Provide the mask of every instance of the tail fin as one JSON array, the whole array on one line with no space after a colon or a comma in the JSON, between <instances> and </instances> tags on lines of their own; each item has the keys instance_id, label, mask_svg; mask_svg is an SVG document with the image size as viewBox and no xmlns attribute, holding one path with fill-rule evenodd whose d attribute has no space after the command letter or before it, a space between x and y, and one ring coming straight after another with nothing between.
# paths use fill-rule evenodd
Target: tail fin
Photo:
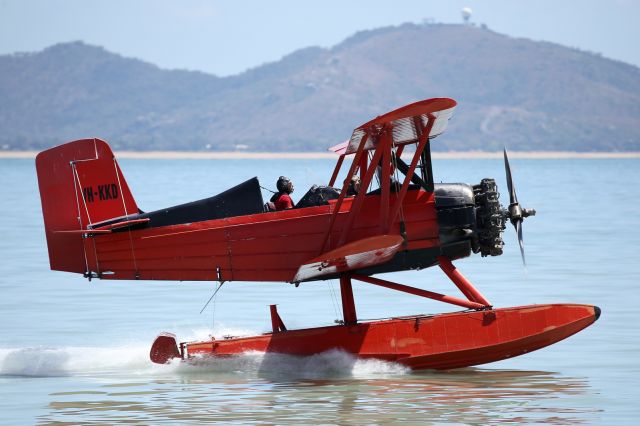
<instances>
[{"instance_id":1,"label":"tail fin","mask_svg":"<svg viewBox=\"0 0 640 426\"><path fill-rule=\"evenodd\" d=\"M51 269L56 270L83 273L89 273L82 232L105 220L137 214L139 210L110 147L105 141L98 139L83 139L64 144L39 153L35 159Z\"/></svg>"}]
</instances>

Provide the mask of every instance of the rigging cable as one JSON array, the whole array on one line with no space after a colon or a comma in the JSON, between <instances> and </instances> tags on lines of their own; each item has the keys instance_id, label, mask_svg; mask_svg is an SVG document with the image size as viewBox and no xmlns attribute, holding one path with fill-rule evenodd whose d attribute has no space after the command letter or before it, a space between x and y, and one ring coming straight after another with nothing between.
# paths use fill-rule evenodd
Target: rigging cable
<instances>
[{"instance_id":1,"label":"rigging cable","mask_svg":"<svg viewBox=\"0 0 640 426\"><path fill-rule=\"evenodd\" d=\"M262 186L263 185L259 185L260 187L261 188L265 190L274 194L278 192L274 191L273 191L267 188Z\"/></svg>"},{"instance_id":2,"label":"rigging cable","mask_svg":"<svg viewBox=\"0 0 640 426\"><path fill-rule=\"evenodd\" d=\"M212 337L214 336L215 322L215 315L216 307L217 297L214 297L213 299L212 312L212 324L210 336Z\"/></svg>"},{"instance_id":3,"label":"rigging cable","mask_svg":"<svg viewBox=\"0 0 640 426\"><path fill-rule=\"evenodd\" d=\"M200 312L201 315L211 301L216 295L221 288L225 281L222 281L209 299L203 307Z\"/></svg>"},{"instance_id":4,"label":"rigging cable","mask_svg":"<svg viewBox=\"0 0 640 426\"><path fill-rule=\"evenodd\" d=\"M340 315L339 313L337 297L336 292L333 286L333 280L327 280L328 285L331 297L335 315L336 315L336 320L340 320Z\"/></svg>"},{"instance_id":5,"label":"rigging cable","mask_svg":"<svg viewBox=\"0 0 640 426\"><path fill-rule=\"evenodd\" d=\"M90 226L91 220L85 198L82 192L82 188L79 176L77 172L75 161L71 161L70 164L72 168L74 181L74 192L75 194L78 213L78 218L80 229L83 229L82 217L78 197L78 191L80 191L82 201L87 215L87 219ZM87 278L91 281L91 272L89 269L88 259L86 251L86 245L83 241L83 251L85 262L85 267ZM95 248L95 240L94 242L94 250ZM96 257L96 264L97 262L97 255Z\"/></svg>"}]
</instances>

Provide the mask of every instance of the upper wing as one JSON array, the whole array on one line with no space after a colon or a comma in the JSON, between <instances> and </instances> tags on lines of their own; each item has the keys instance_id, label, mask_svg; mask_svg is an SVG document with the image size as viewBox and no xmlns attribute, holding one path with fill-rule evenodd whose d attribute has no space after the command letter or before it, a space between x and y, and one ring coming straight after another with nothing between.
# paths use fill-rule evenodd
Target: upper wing
<instances>
[{"instance_id":1,"label":"upper wing","mask_svg":"<svg viewBox=\"0 0 640 426\"><path fill-rule=\"evenodd\" d=\"M393 142L395 146L417 142L421 128L425 126L430 118L435 120L429 133L429 138L433 138L444 132L457 104L455 100L448 98L434 98L413 103L379 116L355 129L344 152L348 155L356 152L363 137L367 134L375 133L376 129L385 124L389 123L393 124ZM369 150L374 148L377 142L377 138L368 137L363 150Z\"/></svg>"}]
</instances>

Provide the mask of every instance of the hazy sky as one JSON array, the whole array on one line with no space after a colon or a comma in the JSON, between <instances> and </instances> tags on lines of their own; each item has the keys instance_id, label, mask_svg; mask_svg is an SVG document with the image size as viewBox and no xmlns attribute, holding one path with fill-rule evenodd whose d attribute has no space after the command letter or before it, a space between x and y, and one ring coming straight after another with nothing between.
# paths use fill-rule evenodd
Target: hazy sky
<instances>
[{"instance_id":1,"label":"hazy sky","mask_svg":"<svg viewBox=\"0 0 640 426\"><path fill-rule=\"evenodd\" d=\"M549 41L594 52L640 66L640 0L436 0L399 0L389 1L367 0L326 0L320 1L288 0L223 1L203 0L0 0L0 55L20 51L36 51L60 42L80 40L129 57L136 57L163 67L199 70L220 75L234 74L266 62L275 61L297 49L314 45L331 47L357 31L410 22L419 23L426 19L448 23L462 22L460 11L465 5L473 9L472 22L485 24L492 30L513 36Z\"/></svg>"}]
</instances>

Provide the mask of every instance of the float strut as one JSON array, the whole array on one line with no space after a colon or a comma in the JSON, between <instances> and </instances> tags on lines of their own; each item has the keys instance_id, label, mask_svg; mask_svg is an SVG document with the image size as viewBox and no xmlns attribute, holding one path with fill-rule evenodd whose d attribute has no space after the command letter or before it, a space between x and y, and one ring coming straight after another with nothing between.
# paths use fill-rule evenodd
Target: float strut
<instances>
[{"instance_id":1,"label":"float strut","mask_svg":"<svg viewBox=\"0 0 640 426\"><path fill-rule=\"evenodd\" d=\"M481 304L476 302L470 301L455 297L441 294L409 286L388 281L377 278L353 274L352 278L361 281L398 291L404 292L410 294L460 306L470 309L482 309L485 307Z\"/></svg>"},{"instance_id":2,"label":"float strut","mask_svg":"<svg viewBox=\"0 0 640 426\"><path fill-rule=\"evenodd\" d=\"M340 288L343 312L344 325L353 325L357 323L357 317L353 295L352 287L351 282L351 276L347 275L340 275Z\"/></svg>"},{"instance_id":3,"label":"float strut","mask_svg":"<svg viewBox=\"0 0 640 426\"><path fill-rule=\"evenodd\" d=\"M287 330L285 325L278 313L277 310L277 305L270 305L270 311L272 326L273 333L277 333L280 332L285 331Z\"/></svg>"},{"instance_id":4,"label":"float strut","mask_svg":"<svg viewBox=\"0 0 640 426\"><path fill-rule=\"evenodd\" d=\"M438 256L437 258L440 267L443 271L453 282L459 289L470 301L482 304L483 306L490 307L491 303L474 287L470 281L459 272L448 257L442 256Z\"/></svg>"}]
</instances>

